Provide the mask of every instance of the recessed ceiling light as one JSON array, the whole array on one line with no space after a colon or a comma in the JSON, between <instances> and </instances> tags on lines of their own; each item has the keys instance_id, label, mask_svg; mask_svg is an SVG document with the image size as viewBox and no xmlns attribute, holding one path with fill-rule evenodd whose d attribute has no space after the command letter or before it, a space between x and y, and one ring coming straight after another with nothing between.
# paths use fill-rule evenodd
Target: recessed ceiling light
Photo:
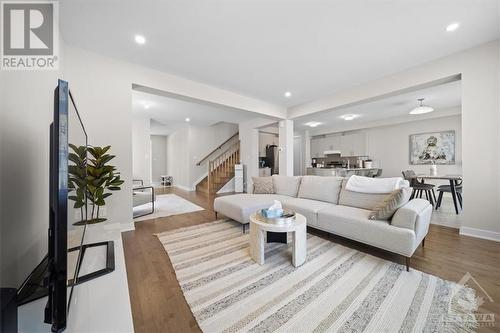
<instances>
[{"instance_id":1,"label":"recessed ceiling light","mask_svg":"<svg viewBox=\"0 0 500 333\"><path fill-rule=\"evenodd\" d=\"M313 127L313 128L318 126L322 124L321 122L311 121L304 124L307 126L312 127Z\"/></svg>"},{"instance_id":2,"label":"recessed ceiling light","mask_svg":"<svg viewBox=\"0 0 500 333\"><path fill-rule=\"evenodd\" d=\"M144 36L140 35L135 35L134 39L136 43L141 45L145 44L146 40Z\"/></svg>"},{"instance_id":3,"label":"recessed ceiling light","mask_svg":"<svg viewBox=\"0 0 500 333\"><path fill-rule=\"evenodd\" d=\"M446 27L446 31L448 32L452 32L458 29L460 25L458 22L454 22L450 24Z\"/></svg>"},{"instance_id":4,"label":"recessed ceiling light","mask_svg":"<svg viewBox=\"0 0 500 333\"><path fill-rule=\"evenodd\" d=\"M190 122L190 118L185 118L186 123L187 122Z\"/></svg>"},{"instance_id":5,"label":"recessed ceiling light","mask_svg":"<svg viewBox=\"0 0 500 333\"><path fill-rule=\"evenodd\" d=\"M341 118L347 121L353 120L354 119L358 117L359 117L359 115L353 114L344 114L346 115L342 115Z\"/></svg>"},{"instance_id":6,"label":"recessed ceiling light","mask_svg":"<svg viewBox=\"0 0 500 333\"><path fill-rule=\"evenodd\" d=\"M151 104L149 103L145 103L144 106L145 109L149 109L151 106Z\"/></svg>"},{"instance_id":7,"label":"recessed ceiling light","mask_svg":"<svg viewBox=\"0 0 500 333\"><path fill-rule=\"evenodd\" d=\"M286 91L284 94L284 95L286 98L290 98L292 95L293 94L289 91Z\"/></svg>"},{"instance_id":8,"label":"recessed ceiling light","mask_svg":"<svg viewBox=\"0 0 500 333\"><path fill-rule=\"evenodd\" d=\"M433 110L435 109L430 106L426 105L423 104L424 98L419 98L418 100L420 103L420 105L409 112L409 114L415 115L416 114L423 114L431 112L435 111Z\"/></svg>"}]
</instances>

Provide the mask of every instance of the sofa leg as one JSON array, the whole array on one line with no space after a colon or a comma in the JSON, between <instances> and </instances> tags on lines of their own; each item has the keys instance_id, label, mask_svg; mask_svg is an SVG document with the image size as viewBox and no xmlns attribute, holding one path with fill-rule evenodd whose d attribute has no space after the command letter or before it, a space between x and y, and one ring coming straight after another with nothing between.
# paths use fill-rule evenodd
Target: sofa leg
<instances>
[{"instance_id":1,"label":"sofa leg","mask_svg":"<svg viewBox=\"0 0 500 333\"><path fill-rule=\"evenodd\" d=\"M425 247L425 237L424 237L421 244L422 244L422 247Z\"/></svg>"},{"instance_id":2,"label":"sofa leg","mask_svg":"<svg viewBox=\"0 0 500 333\"><path fill-rule=\"evenodd\" d=\"M406 271L409 272L410 264L410 259L412 258L408 257L405 257L406 265Z\"/></svg>"},{"instance_id":3,"label":"sofa leg","mask_svg":"<svg viewBox=\"0 0 500 333\"><path fill-rule=\"evenodd\" d=\"M246 228L246 224L242 224L243 235L245 232Z\"/></svg>"},{"instance_id":4,"label":"sofa leg","mask_svg":"<svg viewBox=\"0 0 500 333\"><path fill-rule=\"evenodd\" d=\"M218 214L215 210L214 214L215 212L215 220L217 220L218 216Z\"/></svg>"}]
</instances>

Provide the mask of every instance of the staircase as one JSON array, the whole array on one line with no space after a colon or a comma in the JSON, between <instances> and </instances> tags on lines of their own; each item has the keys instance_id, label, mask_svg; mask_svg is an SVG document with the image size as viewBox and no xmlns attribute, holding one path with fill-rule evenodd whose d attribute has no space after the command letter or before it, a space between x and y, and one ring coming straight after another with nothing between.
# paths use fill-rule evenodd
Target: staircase
<instances>
[{"instance_id":1,"label":"staircase","mask_svg":"<svg viewBox=\"0 0 500 333\"><path fill-rule=\"evenodd\" d=\"M215 194L228 182L234 177L234 165L240 163L240 144L239 141L233 144L222 153L208 162L208 175L200 182L196 186L196 191L208 194Z\"/></svg>"}]
</instances>

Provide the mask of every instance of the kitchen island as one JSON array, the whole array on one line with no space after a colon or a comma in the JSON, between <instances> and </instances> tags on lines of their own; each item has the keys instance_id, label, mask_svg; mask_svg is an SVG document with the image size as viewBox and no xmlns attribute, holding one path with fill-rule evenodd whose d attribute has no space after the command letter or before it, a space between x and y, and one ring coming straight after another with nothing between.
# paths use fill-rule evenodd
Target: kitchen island
<instances>
[{"instance_id":1,"label":"kitchen island","mask_svg":"<svg viewBox=\"0 0 500 333\"><path fill-rule=\"evenodd\" d=\"M379 168L325 168L307 167L307 175L328 176L335 176L344 177L352 175L367 176L371 176L378 173Z\"/></svg>"}]
</instances>

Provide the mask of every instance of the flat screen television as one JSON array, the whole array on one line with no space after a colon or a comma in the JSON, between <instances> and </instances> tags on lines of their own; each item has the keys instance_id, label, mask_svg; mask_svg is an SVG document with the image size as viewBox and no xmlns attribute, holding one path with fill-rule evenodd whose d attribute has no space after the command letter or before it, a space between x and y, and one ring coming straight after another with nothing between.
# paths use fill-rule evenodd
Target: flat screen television
<instances>
[{"instance_id":1,"label":"flat screen television","mask_svg":"<svg viewBox=\"0 0 500 333\"><path fill-rule=\"evenodd\" d=\"M88 137L72 95L66 81L60 80L54 92L54 106L53 121L50 127L49 169L49 217L48 240L48 253L42 261L33 271L18 290L18 306L42 297L48 296L47 304L45 308L44 321L50 324L52 332L62 332L65 328L74 286L78 284L80 266L85 249L83 245L86 227L87 216L87 206L85 181L86 177Z\"/></svg>"},{"instance_id":2,"label":"flat screen television","mask_svg":"<svg viewBox=\"0 0 500 333\"><path fill-rule=\"evenodd\" d=\"M87 163L90 159L88 153L88 137L73 96L66 81L58 80L58 84L54 92L54 104L53 121L50 127L49 170L49 216L48 239L48 253L18 289L17 298L17 306L48 296L44 317L44 322L50 324L53 332L62 332L66 327L71 301L75 286L114 271L114 241L108 241L92 243L85 242L88 210ZM101 246L106 248L105 267L92 271L93 264L85 265L85 254L87 249Z\"/></svg>"}]
</instances>

